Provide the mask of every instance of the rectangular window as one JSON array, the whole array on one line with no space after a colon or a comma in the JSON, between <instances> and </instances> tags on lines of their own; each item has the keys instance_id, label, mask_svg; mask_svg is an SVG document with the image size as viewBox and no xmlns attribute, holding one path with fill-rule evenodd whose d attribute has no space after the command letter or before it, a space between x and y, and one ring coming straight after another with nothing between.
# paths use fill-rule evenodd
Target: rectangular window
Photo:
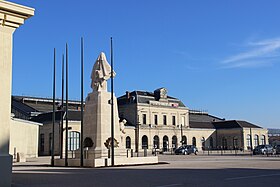
<instances>
[{"instance_id":1,"label":"rectangular window","mask_svg":"<svg viewBox=\"0 0 280 187\"><path fill-rule=\"evenodd\" d=\"M44 147L45 145L44 140L45 142L44 135L45 134L40 134L40 152L43 153L44 151Z\"/></svg>"},{"instance_id":2,"label":"rectangular window","mask_svg":"<svg viewBox=\"0 0 280 187\"><path fill-rule=\"evenodd\" d=\"M166 125L167 125L167 116L165 115L163 115L163 124Z\"/></svg>"},{"instance_id":3,"label":"rectangular window","mask_svg":"<svg viewBox=\"0 0 280 187\"><path fill-rule=\"evenodd\" d=\"M157 125L158 125L158 115L154 115L154 124Z\"/></svg>"},{"instance_id":4,"label":"rectangular window","mask_svg":"<svg viewBox=\"0 0 280 187\"><path fill-rule=\"evenodd\" d=\"M49 133L49 153L51 156L52 152L52 133Z\"/></svg>"},{"instance_id":5,"label":"rectangular window","mask_svg":"<svg viewBox=\"0 0 280 187\"><path fill-rule=\"evenodd\" d=\"M174 116L172 116L172 125L174 125L175 127L176 123L176 117Z\"/></svg>"},{"instance_id":6,"label":"rectangular window","mask_svg":"<svg viewBox=\"0 0 280 187\"><path fill-rule=\"evenodd\" d=\"M142 117L143 124L147 124L147 120L146 122L147 118L146 120L146 114L143 114Z\"/></svg>"}]
</instances>

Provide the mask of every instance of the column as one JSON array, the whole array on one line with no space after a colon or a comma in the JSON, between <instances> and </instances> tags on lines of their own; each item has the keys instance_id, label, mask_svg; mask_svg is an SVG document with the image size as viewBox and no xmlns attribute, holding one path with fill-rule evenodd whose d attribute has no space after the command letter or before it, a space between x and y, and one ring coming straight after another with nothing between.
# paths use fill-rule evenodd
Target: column
<instances>
[{"instance_id":1,"label":"column","mask_svg":"<svg viewBox=\"0 0 280 187\"><path fill-rule=\"evenodd\" d=\"M23 24L26 19L34 15L34 9L5 1L0 1L0 101L1 105L0 112L0 187L11 187L12 163L12 157L9 153L10 127L11 113L11 94L12 72L12 53L13 33L19 26Z\"/></svg>"}]
</instances>

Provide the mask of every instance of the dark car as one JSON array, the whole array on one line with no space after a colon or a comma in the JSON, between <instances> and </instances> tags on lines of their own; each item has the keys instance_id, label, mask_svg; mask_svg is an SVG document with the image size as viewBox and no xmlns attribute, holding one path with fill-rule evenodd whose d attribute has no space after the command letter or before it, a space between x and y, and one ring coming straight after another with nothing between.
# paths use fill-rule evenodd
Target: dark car
<instances>
[{"instance_id":1,"label":"dark car","mask_svg":"<svg viewBox=\"0 0 280 187\"><path fill-rule=\"evenodd\" d=\"M260 154L264 155L267 154L271 154L271 155L275 153L275 152L274 148L270 145L260 145L254 148L256 149L253 150L253 154L256 155Z\"/></svg>"},{"instance_id":2,"label":"dark car","mask_svg":"<svg viewBox=\"0 0 280 187\"><path fill-rule=\"evenodd\" d=\"M274 147L276 154L280 154L280 145L275 145Z\"/></svg>"},{"instance_id":3,"label":"dark car","mask_svg":"<svg viewBox=\"0 0 280 187\"><path fill-rule=\"evenodd\" d=\"M198 150L195 146L191 145L184 145L186 146L181 146L178 148L174 150L175 154L181 154L188 155L192 153L194 153L196 156L198 152Z\"/></svg>"}]
</instances>

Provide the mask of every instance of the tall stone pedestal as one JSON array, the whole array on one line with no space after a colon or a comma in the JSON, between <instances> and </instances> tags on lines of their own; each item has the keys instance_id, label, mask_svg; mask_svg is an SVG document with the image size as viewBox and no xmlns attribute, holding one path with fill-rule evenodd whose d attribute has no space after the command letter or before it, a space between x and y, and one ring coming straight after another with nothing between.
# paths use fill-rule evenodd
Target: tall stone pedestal
<instances>
[{"instance_id":1,"label":"tall stone pedestal","mask_svg":"<svg viewBox=\"0 0 280 187\"><path fill-rule=\"evenodd\" d=\"M11 115L11 99L12 59L12 53L13 33L20 25L24 23L24 20L34 15L34 9L33 9L16 4L5 1L0 1L0 101L1 105L0 112L0 187L7 187L11 186L12 160L12 158L9 154L10 125Z\"/></svg>"},{"instance_id":2,"label":"tall stone pedestal","mask_svg":"<svg viewBox=\"0 0 280 187\"><path fill-rule=\"evenodd\" d=\"M90 138L93 142L93 147L88 148L88 159L108 158L108 150L104 144L107 139L111 137L111 106L110 102L111 98L111 93L106 91L95 91L87 95L88 96L86 100L84 119L84 138ZM122 156L126 155L125 149L124 144L125 146L125 139L124 135L120 130L119 119L117 105L117 100L114 95L114 137L118 143L118 147L115 147L114 152L115 150L115 156Z\"/></svg>"}]
</instances>

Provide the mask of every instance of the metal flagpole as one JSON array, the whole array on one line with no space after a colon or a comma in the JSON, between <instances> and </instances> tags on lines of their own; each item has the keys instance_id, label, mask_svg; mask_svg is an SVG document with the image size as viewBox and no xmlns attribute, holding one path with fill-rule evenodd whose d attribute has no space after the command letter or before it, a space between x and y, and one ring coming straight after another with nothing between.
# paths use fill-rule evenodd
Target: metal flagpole
<instances>
[{"instance_id":1,"label":"metal flagpole","mask_svg":"<svg viewBox=\"0 0 280 187\"><path fill-rule=\"evenodd\" d=\"M84 69L84 56L83 52L84 54L83 45L83 38L81 38L81 127L80 144L80 149L81 153L80 158L80 166L83 167L83 158L84 160L83 155L83 112L84 108L83 103L83 93L84 95L83 85L84 77L83 79Z\"/></svg>"},{"instance_id":2,"label":"metal flagpole","mask_svg":"<svg viewBox=\"0 0 280 187\"><path fill-rule=\"evenodd\" d=\"M111 159L111 165L114 166L114 99L113 94L114 90L113 77L113 40L111 36L111 150L112 154Z\"/></svg>"},{"instance_id":3,"label":"metal flagpole","mask_svg":"<svg viewBox=\"0 0 280 187\"><path fill-rule=\"evenodd\" d=\"M61 126L60 130L61 128L60 133L60 159L64 158L63 157L63 122L64 118L63 120L64 116L64 54L62 57L62 91L61 106Z\"/></svg>"},{"instance_id":4,"label":"metal flagpole","mask_svg":"<svg viewBox=\"0 0 280 187\"><path fill-rule=\"evenodd\" d=\"M54 47L54 62L53 67L54 65L53 69L54 67L53 72L53 109L52 124L52 137L51 141L52 139L51 146L51 166L54 166L54 135L55 119L55 82L56 76L55 78L56 70L55 68L56 64L55 60L56 56L56 51Z\"/></svg>"},{"instance_id":5,"label":"metal flagpole","mask_svg":"<svg viewBox=\"0 0 280 187\"><path fill-rule=\"evenodd\" d=\"M68 166L68 45L66 42L66 126L65 131L66 129L65 140L65 166Z\"/></svg>"}]
</instances>

